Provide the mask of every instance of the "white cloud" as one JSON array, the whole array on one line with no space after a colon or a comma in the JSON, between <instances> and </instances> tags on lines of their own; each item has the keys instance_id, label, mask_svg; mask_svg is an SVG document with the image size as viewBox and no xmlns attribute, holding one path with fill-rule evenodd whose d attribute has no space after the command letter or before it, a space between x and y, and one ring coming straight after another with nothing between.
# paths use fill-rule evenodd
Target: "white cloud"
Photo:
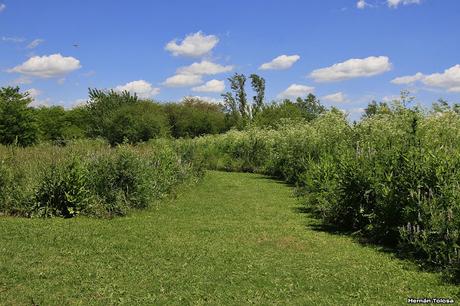
<instances>
[{"instance_id":1,"label":"white cloud","mask_svg":"<svg viewBox=\"0 0 460 306\"><path fill-rule=\"evenodd\" d=\"M144 80L136 80L138 81L134 81L121 85L115 87L115 90L120 92L125 91L127 91L133 94L137 94L138 97L142 99L147 99L159 94L160 90L161 89L153 87L151 83L149 83Z\"/></svg>"},{"instance_id":2,"label":"white cloud","mask_svg":"<svg viewBox=\"0 0 460 306\"><path fill-rule=\"evenodd\" d=\"M424 76L421 72L414 74L416 75L408 76L398 77L392 80L391 83L400 85L403 84L411 84L421 80L425 77Z\"/></svg>"},{"instance_id":3,"label":"white cloud","mask_svg":"<svg viewBox=\"0 0 460 306\"><path fill-rule=\"evenodd\" d=\"M382 102L388 102L386 103L398 100L400 100L401 97L397 95L388 95L390 96L385 96L382 98Z\"/></svg>"},{"instance_id":4,"label":"white cloud","mask_svg":"<svg viewBox=\"0 0 460 306\"><path fill-rule=\"evenodd\" d=\"M6 5L2 3L0 3L0 12L4 11L6 9Z\"/></svg>"},{"instance_id":5,"label":"white cloud","mask_svg":"<svg viewBox=\"0 0 460 306\"><path fill-rule=\"evenodd\" d=\"M204 55L208 53L216 46L219 41L218 37L214 35L204 35L200 30L199 32L192 34L187 35L181 42L177 43L177 40L173 40L168 43L165 47L166 50L171 52L175 56L187 56L196 57Z\"/></svg>"},{"instance_id":6,"label":"white cloud","mask_svg":"<svg viewBox=\"0 0 460 306\"><path fill-rule=\"evenodd\" d=\"M220 93L224 91L225 89L225 85L224 81L221 81L213 79L205 83L204 85L192 88L192 91L197 92L209 92Z\"/></svg>"},{"instance_id":7,"label":"white cloud","mask_svg":"<svg viewBox=\"0 0 460 306\"><path fill-rule=\"evenodd\" d=\"M422 80L424 84L429 86L447 89L450 92L460 92L460 65L456 65L446 70L442 73L435 73L430 75L426 75Z\"/></svg>"},{"instance_id":8,"label":"white cloud","mask_svg":"<svg viewBox=\"0 0 460 306\"><path fill-rule=\"evenodd\" d=\"M20 73L25 75L46 78L58 77L63 76L77 69L81 68L80 62L76 58L70 57L64 57L60 54L55 54L47 56L35 56L28 59L27 61L20 65L8 70L8 72L13 72Z\"/></svg>"},{"instance_id":9,"label":"white cloud","mask_svg":"<svg viewBox=\"0 0 460 306\"><path fill-rule=\"evenodd\" d=\"M30 43L28 44L26 48L31 49L35 48L39 45L45 41L42 39L36 39L34 40Z\"/></svg>"},{"instance_id":10,"label":"white cloud","mask_svg":"<svg viewBox=\"0 0 460 306\"><path fill-rule=\"evenodd\" d=\"M345 80L361 77L368 77L377 75L385 72L391 70L391 64L388 57L384 56L373 56L362 59L350 59L344 62L338 63L332 66L315 70L310 75L316 82L329 82Z\"/></svg>"},{"instance_id":11,"label":"white cloud","mask_svg":"<svg viewBox=\"0 0 460 306\"><path fill-rule=\"evenodd\" d=\"M333 94L332 94L322 97L322 99L330 102L337 103L341 103L349 101L345 94L341 93L343 92L338 92Z\"/></svg>"},{"instance_id":12,"label":"white cloud","mask_svg":"<svg viewBox=\"0 0 460 306\"><path fill-rule=\"evenodd\" d=\"M87 99L85 98L79 98L81 99L77 99L71 103L70 109L76 108L82 106L83 106L87 103Z\"/></svg>"},{"instance_id":13,"label":"white cloud","mask_svg":"<svg viewBox=\"0 0 460 306\"><path fill-rule=\"evenodd\" d=\"M400 85L405 84L412 84L419 81L426 85L431 87L435 87L445 89L450 92L460 92L460 64L459 64L447 69L442 73L435 73L430 75L426 75L421 73L420 72L414 75L410 76L405 76L396 78L391 81L391 83Z\"/></svg>"},{"instance_id":14,"label":"white cloud","mask_svg":"<svg viewBox=\"0 0 460 306\"><path fill-rule=\"evenodd\" d=\"M389 7L396 8L400 5L402 4L403 5L416 4L420 4L421 0L387 0L387 3Z\"/></svg>"},{"instance_id":15,"label":"white cloud","mask_svg":"<svg viewBox=\"0 0 460 306\"><path fill-rule=\"evenodd\" d=\"M32 83L32 80L28 77L23 76L21 77L20 77L14 80L12 83L17 85L28 84Z\"/></svg>"},{"instance_id":16,"label":"white cloud","mask_svg":"<svg viewBox=\"0 0 460 306\"><path fill-rule=\"evenodd\" d=\"M233 70L233 66L227 65L229 66L224 66L210 62L211 61L202 60L204 61L202 61L198 63L194 63L188 66L179 68L177 71L177 74L186 74L207 75L212 75L231 71Z\"/></svg>"},{"instance_id":17,"label":"white cloud","mask_svg":"<svg viewBox=\"0 0 460 306\"><path fill-rule=\"evenodd\" d=\"M287 69L291 67L292 67L292 65L300 59L300 55L292 55L290 56L286 55L282 55L277 57L271 61L267 63L262 64L259 68L261 70L272 70L270 69L277 70Z\"/></svg>"},{"instance_id":18,"label":"white cloud","mask_svg":"<svg viewBox=\"0 0 460 306\"><path fill-rule=\"evenodd\" d=\"M278 98L293 98L302 97L314 92L315 88L310 86L296 84L292 84L284 91L278 95Z\"/></svg>"},{"instance_id":19,"label":"white cloud","mask_svg":"<svg viewBox=\"0 0 460 306\"><path fill-rule=\"evenodd\" d=\"M29 89L26 91L29 93L29 97L34 98L34 99L40 95L41 95L42 92L40 90L33 88Z\"/></svg>"},{"instance_id":20,"label":"white cloud","mask_svg":"<svg viewBox=\"0 0 460 306\"><path fill-rule=\"evenodd\" d=\"M25 38L17 37L8 37L2 36L2 39L1 40L5 42L20 43L25 41Z\"/></svg>"},{"instance_id":21,"label":"white cloud","mask_svg":"<svg viewBox=\"0 0 460 306\"><path fill-rule=\"evenodd\" d=\"M163 85L170 87L184 87L197 85L203 83L203 81L201 75L187 74L177 74L173 76L166 79L163 83Z\"/></svg>"},{"instance_id":22,"label":"white cloud","mask_svg":"<svg viewBox=\"0 0 460 306\"><path fill-rule=\"evenodd\" d=\"M30 107L34 107L49 106L51 100L48 98L44 99L40 99L38 98L41 94L42 96L42 91L39 90L35 88L31 88L26 91L27 92L29 93L29 98L30 96L33 100L29 105Z\"/></svg>"},{"instance_id":23,"label":"white cloud","mask_svg":"<svg viewBox=\"0 0 460 306\"><path fill-rule=\"evenodd\" d=\"M366 0L359 0L356 5L357 8L359 9L363 9L367 6L369 5L364 1Z\"/></svg>"}]
</instances>

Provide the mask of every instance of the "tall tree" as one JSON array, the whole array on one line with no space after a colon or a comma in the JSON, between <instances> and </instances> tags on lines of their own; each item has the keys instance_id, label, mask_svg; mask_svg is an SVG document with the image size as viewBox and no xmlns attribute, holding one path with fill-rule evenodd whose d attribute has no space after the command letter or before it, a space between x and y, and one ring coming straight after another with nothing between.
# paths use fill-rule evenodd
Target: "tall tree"
<instances>
[{"instance_id":1,"label":"tall tree","mask_svg":"<svg viewBox=\"0 0 460 306\"><path fill-rule=\"evenodd\" d=\"M221 95L223 98L225 109L228 115L227 117L228 119L227 121L229 126L238 126L240 125L240 121L241 115L239 112L237 103L231 92L225 92L227 93Z\"/></svg>"},{"instance_id":2,"label":"tall tree","mask_svg":"<svg viewBox=\"0 0 460 306\"><path fill-rule=\"evenodd\" d=\"M0 90L0 143L9 145L10 144L17 144L23 146L33 145L37 141L38 135L38 129L33 112L29 105L32 101L27 92L20 93L20 87L2 87Z\"/></svg>"},{"instance_id":3,"label":"tall tree","mask_svg":"<svg viewBox=\"0 0 460 306\"><path fill-rule=\"evenodd\" d=\"M251 74L250 76L251 80L251 84L253 89L256 93L256 94L253 98L254 103L253 101L252 111L251 113L253 117L256 116L257 113L261 111L264 104L265 92L265 79L261 77L256 74Z\"/></svg>"},{"instance_id":4,"label":"tall tree","mask_svg":"<svg viewBox=\"0 0 460 306\"><path fill-rule=\"evenodd\" d=\"M248 121L246 120L250 118L250 110L248 106L246 95L245 86L246 78L244 74L241 74L235 73L232 77L228 78L229 82L230 82L231 88L234 93L235 99L238 105L239 110L242 117L244 121Z\"/></svg>"}]
</instances>

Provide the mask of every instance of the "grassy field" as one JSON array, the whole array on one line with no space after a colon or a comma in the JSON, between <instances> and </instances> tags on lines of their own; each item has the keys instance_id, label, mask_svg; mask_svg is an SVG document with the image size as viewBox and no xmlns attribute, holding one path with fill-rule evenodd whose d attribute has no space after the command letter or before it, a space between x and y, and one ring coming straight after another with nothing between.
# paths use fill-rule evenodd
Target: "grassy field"
<instances>
[{"instance_id":1,"label":"grassy field","mask_svg":"<svg viewBox=\"0 0 460 306\"><path fill-rule=\"evenodd\" d=\"M41 305L86 304L144 304L148 305L167 304L283 304L287 305L308 304L368 304L406 304L406 297L449 297L459 300L459 287L441 283L439 275L418 271L413 264L396 259L393 255L354 243L351 238L314 230L318 222L297 211L298 205L290 187L259 175L235 173L209 172L202 183L182 192L177 199L164 201L147 210L108 220L82 217L70 219L29 219L5 217L0 218L0 305L29 305L33 302Z\"/></svg>"}]
</instances>

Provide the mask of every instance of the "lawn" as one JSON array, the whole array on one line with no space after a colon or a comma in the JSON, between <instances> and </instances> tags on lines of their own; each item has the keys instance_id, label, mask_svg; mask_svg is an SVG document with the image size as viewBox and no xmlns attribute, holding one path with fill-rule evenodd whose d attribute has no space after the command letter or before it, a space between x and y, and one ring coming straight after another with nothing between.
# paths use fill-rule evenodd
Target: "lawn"
<instances>
[{"instance_id":1,"label":"lawn","mask_svg":"<svg viewBox=\"0 0 460 306\"><path fill-rule=\"evenodd\" d=\"M0 305L24 305L34 303L41 305L88 304L143 304L147 305L170 304L275 304L292 305L405 304L408 297L442 297L459 299L459 287L442 283L438 274L419 271L414 264L400 260L390 253L356 243L349 237L315 230L316 221L298 212L299 203L292 195L292 187L259 175L238 173L208 172L202 182L181 192L178 197L157 203L150 209L110 220L79 217L71 219L30 219L6 217L0 218Z\"/></svg>"}]
</instances>

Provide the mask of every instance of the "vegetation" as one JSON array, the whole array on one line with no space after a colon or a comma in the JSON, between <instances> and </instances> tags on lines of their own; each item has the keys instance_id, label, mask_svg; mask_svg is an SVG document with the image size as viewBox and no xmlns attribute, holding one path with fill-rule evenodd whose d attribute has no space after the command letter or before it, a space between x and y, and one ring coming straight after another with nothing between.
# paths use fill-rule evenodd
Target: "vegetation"
<instances>
[{"instance_id":1,"label":"vegetation","mask_svg":"<svg viewBox=\"0 0 460 306\"><path fill-rule=\"evenodd\" d=\"M403 92L400 100L389 103L370 102L360 122L351 124L338 109L326 109L314 95L267 105L264 101L265 80L257 75L250 76L254 96L252 105L247 99L245 75L236 74L229 79L232 91L224 94L224 105L212 104L196 99L187 99L179 104L160 104L123 92L90 90L88 104L71 110L55 107L29 108L30 97L16 88L1 88L0 93L0 142L6 146L0 147L0 214L25 216L52 216L73 217L79 215L106 217L126 215L129 209L146 209L153 201L173 192L177 185L201 177L203 167L233 171L257 172L280 178L294 185L306 208L326 224L351 233L372 242L391 246L402 255L416 259L425 266L443 270L445 276L454 282L460 280L460 107L439 99L429 111L418 106L410 107L415 100L407 92Z\"/></svg>"},{"instance_id":2,"label":"vegetation","mask_svg":"<svg viewBox=\"0 0 460 306\"><path fill-rule=\"evenodd\" d=\"M450 108L444 108L443 112L424 111L417 107L410 109L398 102L379 111L367 112L364 121L351 125L342 114L333 111L326 113L311 121L284 123L273 129L252 129L196 139L196 146L200 149L209 168L264 173L281 178L297 186L299 194L303 196L306 207L327 224L333 225L339 229L352 232L371 241L393 246L403 254L419 259L430 266L441 267L450 279L460 280L460 256L459 252L460 236L460 163L460 115Z\"/></svg>"},{"instance_id":3,"label":"vegetation","mask_svg":"<svg viewBox=\"0 0 460 306\"><path fill-rule=\"evenodd\" d=\"M259 175L234 173L209 172L201 183L192 189L184 189L175 200L163 201L147 210L135 212L128 217L105 220L82 217L71 219L48 219L0 218L0 263L0 305L61 305L65 304L114 305L208 304L215 305L277 304L288 305L389 305L405 304L407 297L447 297L457 300L458 287L440 283L438 274L419 272L414 264L398 260L392 255L372 247L362 247L345 236L332 234L317 230L318 222L296 211L300 204L291 196L292 188Z\"/></svg>"},{"instance_id":4,"label":"vegetation","mask_svg":"<svg viewBox=\"0 0 460 306\"><path fill-rule=\"evenodd\" d=\"M28 106L32 101L28 94L29 93L21 94L18 88L8 87L0 89L0 143L9 145L14 144L22 146L27 146L36 143L38 136L38 131L36 127L36 122L31 110Z\"/></svg>"},{"instance_id":5,"label":"vegetation","mask_svg":"<svg viewBox=\"0 0 460 306\"><path fill-rule=\"evenodd\" d=\"M168 141L136 147L122 146L112 149L102 142L92 142L84 141L61 147L44 145L28 148L0 147L0 214L27 216L52 216L73 217L79 215L106 217L125 215L131 208L140 209L148 207L153 201L171 193L177 185L200 177L202 173L201 164L199 160Z\"/></svg>"}]
</instances>

